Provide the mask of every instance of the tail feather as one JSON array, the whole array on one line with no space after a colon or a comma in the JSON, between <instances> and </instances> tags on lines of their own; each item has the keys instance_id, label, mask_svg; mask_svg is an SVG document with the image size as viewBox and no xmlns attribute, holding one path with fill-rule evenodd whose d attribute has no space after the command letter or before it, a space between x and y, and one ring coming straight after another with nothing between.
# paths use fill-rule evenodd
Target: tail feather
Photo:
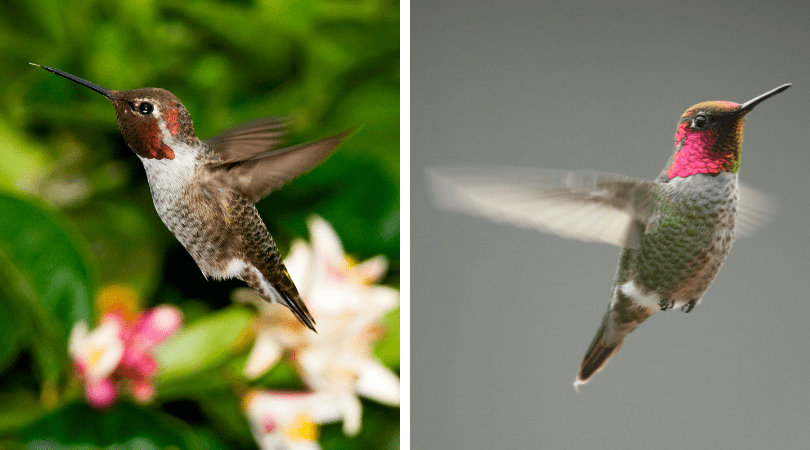
<instances>
[{"instance_id":1,"label":"tail feather","mask_svg":"<svg viewBox=\"0 0 810 450\"><path fill-rule=\"evenodd\" d=\"M616 298L611 302L612 308L607 311L599 328L581 364L579 372L574 384L575 388L587 382L592 376L603 368L611 357L618 352L626 336L645 320L654 314L657 308L645 306L635 302L616 289Z\"/></svg>"},{"instance_id":2,"label":"tail feather","mask_svg":"<svg viewBox=\"0 0 810 450\"><path fill-rule=\"evenodd\" d=\"M623 342L624 336L620 336L618 340L614 339L608 340L607 327L610 316L610 310L605 315L605 316L581 364L577 378L575 382L575 387L584 384L597 372L602 369L610 358L617 353Z\"/></svg>"},{"instance_id":3,"label":"tail feather","mask_svg":"<svg viewBox=\"0 0 810 450\"><path fill-rule=\"evenodd\" d=\"M314 319L299 295L294 298L290 296L285 296L282 303L292 311L298 319L303 324L313 331L317 332L315 328L315 323Z\"/></svg>"},{"instance_id":4,"label":"tail feather","mask_svg":"<svg viewBox=\"0 0 810 450\"><path fill-rule=\"evenodd\" d=\"M317 333L314 319L301 298L286 269L282 265L283 273L277 283L271 283L265 278L264 274L254 267L250 266L244 270L240 277L246 284L252 288L266 301L279 303L285 306L292 311L299 321L313 331Z\"/></svg>"}]
</instances>

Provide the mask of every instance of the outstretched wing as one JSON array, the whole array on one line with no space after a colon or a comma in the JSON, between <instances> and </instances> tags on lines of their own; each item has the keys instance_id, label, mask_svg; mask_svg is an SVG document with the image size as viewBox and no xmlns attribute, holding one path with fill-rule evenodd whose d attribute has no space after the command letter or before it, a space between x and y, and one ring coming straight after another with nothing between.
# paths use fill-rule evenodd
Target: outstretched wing
<instances>
[{"instance_id":1,"label":"outstretched wing","mask_svg":"<svg viewBox=\"0 0 810 450\"><path fill-rule=\"evenodd\" d=\"M604 242L630 248L638 247L643 226L652 214L659 188L654 182L639 180L615 174L581 171L569 171L488 166L430 168L427 172L428 181L435 203L442 208L482 216L498 222L506 222L580 240Z\"/></svg>"},{"instance_id":2,"label":"outstretched wing","mask_svg":"<svg viewBox=\"0 0 810 450\"><path fill-rule=\"evenodd\" d=\"M778 207L777 203L772 197L742 183L739 183L739 200L737 216L735 220L735 238L744 238L749 236L766 224L776 212Z\"/></svg>"},{"instance_id":3,"label":"outstretched wing","mask_svg":"<svg viewBox=\"0 0 810 450\"><path fill-rule=\"evenodd\" d=\"M214 185L235 190L245 197L255 202L281 186L305 172L310 170L325 160L352 130L323 139L281 149L256 152L239 150L235 146L224 153L234 155L241 154L242 156L215 162L208 163L208 181ZM241 149L247 148L241 145Z\"/></svg>"},{"instance_id":4,"label":"outstretched wing","mask_svg":"<svg viewBox=\"0 0 810 450\"><path fill-rule=\"evenodd\" d=\"M259 153L279 147L283 142L293 122L291 118L275 117L269 117L255 120L241 125L209 139L205 142L223 161L247 159Z\"/></svg>"}]
</instances>

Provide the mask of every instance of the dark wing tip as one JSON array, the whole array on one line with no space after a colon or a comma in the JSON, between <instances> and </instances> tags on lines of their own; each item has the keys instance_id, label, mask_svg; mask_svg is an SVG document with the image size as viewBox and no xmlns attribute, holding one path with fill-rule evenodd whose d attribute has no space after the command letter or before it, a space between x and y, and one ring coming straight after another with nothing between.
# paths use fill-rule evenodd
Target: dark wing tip
<instances>
[{"instance_id":1,"label":"dark wing tip","mask_svg":"<svg viewBox=\"0 0 810 450\"><path fill-rule=\"evenodd\" d=\"M357 125L352 127L348 129L323 139L320 141L334 141L336 146L340 144L340 143L351 135L359 131L362 127L361 125Z\"/></svg>"}]
</instances>

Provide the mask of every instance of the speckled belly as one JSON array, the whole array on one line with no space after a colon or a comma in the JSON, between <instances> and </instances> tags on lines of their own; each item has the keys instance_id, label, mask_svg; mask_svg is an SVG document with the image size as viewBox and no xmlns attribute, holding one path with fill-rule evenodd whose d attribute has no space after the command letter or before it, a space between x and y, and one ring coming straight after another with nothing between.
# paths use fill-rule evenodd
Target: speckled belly
<instances>
[{"instance_id":1,"label":"speckled belly","mask_svg":"<svg viewBox=\"0 0 810 450\"><path fill-rule=\"evenodd\" d=\"M730 250L734 235L734 223L737 207L737 191L736 178L730 178L727 183L724 179L709 179L717 183L706 184L706 180L690 189L678 191L676 196L664 199L656 216L648 224L638 249L623 260L626 279L634 280L645 292L658 292L662 308L681 307L686 311L698 303L718 272Z\"/></svg>"}]
</instances>

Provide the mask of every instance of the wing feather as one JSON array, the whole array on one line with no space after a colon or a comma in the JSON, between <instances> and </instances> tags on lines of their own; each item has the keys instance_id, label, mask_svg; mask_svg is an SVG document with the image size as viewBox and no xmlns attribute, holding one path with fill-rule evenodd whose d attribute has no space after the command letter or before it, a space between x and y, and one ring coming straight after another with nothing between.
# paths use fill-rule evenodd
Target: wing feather
<instances>
[{"instance_id":1,"label":"wing feather","mask_svg":"<svg viewBox=\"0 0 810 450\"><path fill-rule=\"evenodd\" d=\"M283 142L293 122L292 119L280 117L270 117L251 121L224 132L205 141L223 161L247 159L259 153L279 147Z\"/></svg>"},{"instance_id":2,"label":"wing feather","mask_svg":"<svg viewBox=\"0 0 810 450\"><path fill-rule=\"evenodd\" d=\"M639 246L639 232L652 214L659 188L654 182L635 179L615 174L584 171L568 171L511 167L469 167L444 167L428 169L427 177L434 202L441 208L485 217L498 222L505 222L580 240L602 242L633 248Z\"/></svg>"},{"instance_id":3,"label":"wing feather","mask_svg":"<svg viewBox=\"0 0 810 450\"><path fill-rule=\"evenodd\" d=\"M778 208L777 201L768 195L761 192L742 183L739 183L739 199L737 216L735 220L735 238L744 238L749 236L758 230L768 222L775 214Z\"/></svg>"},{"instance_id":4,"label":"wing feather","mask_svg":"<svg viewBox=\"0 0 810 450\"><path fill-rule=\"evenodd\" d=\"M303 173L312 169L330 156L333 151L353 130L349 130L323 139L281 149L265 151L250 155L242 159L227 160L208 163L207 174L209 178L206 182L216 187L221 187L235 190L245 197L255 202L262 198Z\"/></svg>"}]
</instances>

